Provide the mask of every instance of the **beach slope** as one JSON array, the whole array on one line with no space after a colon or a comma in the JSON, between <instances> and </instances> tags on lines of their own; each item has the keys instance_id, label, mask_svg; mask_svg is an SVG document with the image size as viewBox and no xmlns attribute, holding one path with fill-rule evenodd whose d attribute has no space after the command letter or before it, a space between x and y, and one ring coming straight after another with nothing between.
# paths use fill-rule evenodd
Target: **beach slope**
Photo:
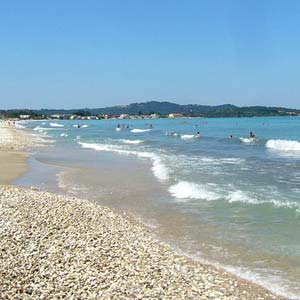
<instances>
[{"instance_id":1,"label":"beach slope","mask_svg":"<svg viewBox=\"0 0 300 300\"><path fill-rule=\"evenodd\" d=\"M0 184L6 184L25 173L27 169L27 158L28 156L26 152L22 150L26 147L33 145L33 143L29 137L19 131L14 127L9 125L5 122L0 122L0 164L1 168L0 175Z\"/></svg>"},{"instance_id":2,"label":"beach slope","mask_svg":"<svg viewBox=\"0 0 300 300\"><path fill-rule=\"evenodd\" d=\"M197 263L178 255L169 248L155 241L143 226L124 215L117 214L107 208L102 207L85 200L81 200L38 191L9 186L0 186L0 236L1 240L0 263L0 299L7 299L233 299L237 300L248 299L282 299L256 285L240 279L228 273L210 266Z\"/></svg>"}]
</instances>

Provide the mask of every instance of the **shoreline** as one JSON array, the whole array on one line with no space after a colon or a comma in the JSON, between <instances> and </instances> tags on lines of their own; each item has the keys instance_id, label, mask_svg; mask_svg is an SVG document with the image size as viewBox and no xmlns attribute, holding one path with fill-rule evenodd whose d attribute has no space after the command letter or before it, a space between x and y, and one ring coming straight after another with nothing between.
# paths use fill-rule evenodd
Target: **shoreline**
<instances>
[{"instance_id":1,"label":"shoreline","mask_svg":"<svg viewBox=\"0 0 300 300\"><path fill-rule=\"evenodd\" d=\"M0 164L2 168L2 172L0 174L0 184L9 184L13 180L23 175L28 169L27 158L28 160L28 154L25 150L26 147L31 145L32 147L32 142L29 142L29 137L25 136L23 132L21 132L11 125L6 122L0 122Z\"/></svg>"},{"instance_id":2,"label":"shoreline","mask_svg":"<svg viewBox=\"0 0 300 300\"><path fill-rule=\"evenodd\" d=\"M0 163L2 170L6 170L5 171L0 173L0 184L4 185L5 184L9 184L11 181L20 177L28 171L28 163L27 165L28 154L25 152L18 150L0 150Z\"/></svg>"},{"instance_id":3,"label":"shoreline","mask_svg":"<svg viewBox=\"0 0 300 300\"><path fill-rule=\"evenodd\" d=\"M3 291L12 288L12 281L18 288L12 292L22 295L24 299L43 296L47 297L65 293L65 297L84 295L90 299L108 299L109 295L114 299L147 299L225 299L288 299L273 294L264 288L256 284L238 277L220 268L204 264L177 253L169 247L151 237L149 230L125 214L119 214L108 208L96 205L89 201L52 194L31 189L25 189L6 185L0 187L0 204L4 222L4 238L7 243L14 239L15 231L25 239L19 244L24 261L18 259L19 249L14 249L16 257L9 255L1 264L7 271L3 270L6 289L0 289L4 296L10 297L10 291ZM32 284L32 273L25 267L34 263L42 264L36 272L42 276ZM80 258L85 261L92 261L95 265L83 265L77 260L75 251L79 246L80 252ZM50 264L54 252L59 252L63 262ZM103 260L103 256L99 257L98 252L103 254L106 260L106 267L98 267L95 259ZM24 273L18 278L10 277L21 268ZM85 289L80 290L79 280L83 276ZM60 273L60 268L69 269L70 275ZM23 275L28 276L30 284L24 285ZM69 261L64 261L62 254L67 254L71 257ZM106 275L110 274L111 280L107 282L103 273L104 268ZM63 289L72 289L74 294L67 294ZM47 238L40 243L41 231ZM72 280L66 282L65 277L71 275ZM107 246L106 253L101 253L103 246ZM109 246L107 241L103 236L110 236ZM50 269L58 276L53 279ZM57 248L51 252L53 244L57 244ZM83 236L77 235L84 227ZM66 240L60 240L62 231ZM56 287L62 280L63 284L61 288ZM127 251L119 253L118 249L124 249ZM18 270L9 267L18 265ZM50 262L44 259L45 254L48 260L50 254ZM26 224L26 230L19 226ZM11 249L7 248L5 253L10 253ZM57 217L53 215L53 211L57 212ZM47 289L43 284L52 287ZM27 144L25 148L34 146ZM93 244L89 243L92 236ZM134 249L134 256L130 253ZM116 266L114 260L119 261ZM63 223L66 227L60 228ZM53 224L51 217L55 219Z\"/></svg>"}]
</instances>

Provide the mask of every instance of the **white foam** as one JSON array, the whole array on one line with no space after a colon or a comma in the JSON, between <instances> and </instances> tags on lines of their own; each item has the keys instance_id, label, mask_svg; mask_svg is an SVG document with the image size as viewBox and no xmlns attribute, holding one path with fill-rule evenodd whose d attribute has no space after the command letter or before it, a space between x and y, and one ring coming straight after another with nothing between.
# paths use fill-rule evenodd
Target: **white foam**
<instances>
[{"instance_id":1,"label":"white foam","mask_svg":"<svg viewBox=\"0 0 300 300\"><path fill-rule=\"evenodd\" d=\"M193 135L184 134L186 135L181 135L181 139L185 140L189 140L195 138L195 136Z\"/></svg>"},{"instance_id":2,"label":"white foam","mask_svg":"<svg viewBox=\"0 0 300 300\"><path fill-rule=\"evenodd\" d=\"M203 163L210 165L234 164L240 164L244 162L245 162L245 160L241 158L215 158L207 157L203 157L201 158L197 158L197 160L202 162Z\"/></svg>"},{"instance_id":3,"label":"white foam","mask_svg":"<svg viewBox=\"0 0 300 300\"><path fill-rule=\"evenodd\" d=\"M169 189L170 194L174 197L178 199L201 199L211 201L218 200L222 197L220 195L214 192L208 190L204 187L198 184L190 182L185 181L181 181L176 184L171 186Z\"/></svg>"},{"instance_id":4,"label":"white foam","mask_svg":"<svg viewBox=\"0 0 300 300\"><path fill-rule=\"evenodd\" d=\"M121 139L120 141L126 144L140 144L144 142L143 140L135 140Z\"/></svg>"},{"instance_id":5,"label":"white foam","mask_svg":"<svg viewBox=\"0 0 300 300\"><path fill-rule=\"evenodd\" d=\"M54 128L46 128L38 126L37 126L32 130L39 132L40 133L44 133L49 130L54 130Z\"/></svg>"},{"instance_id":6,"label":"white foam","mask_svg":"<svg viewBox=\"0 0 300 300\"><path fill-rule=\"evenodd\" d=\"M37 126L32 130L36 131L41 132L52 130L56 130L53 128L48 128Z\"/></svg>"},{"instance_id":7,"label":"white foam","mask_svg":"<svg viewBox=\"0 0 300 300\"><path fill-rule=\"evenodd\" d=\"M230 203L236 202L240 202L252 204L259 204L260 202L253 196L251 196L245 192L240 190L238 190L236 191L231 192L224 198Z\"/></svg>"},{"instance_id":8,"label":"white foam","mask_svg":"<svg viewBox=\"0 0 300 300\"><path fill-rule=\"evenodd\" d=\"M267 148L281 152L285 152L287 155L288 153L293 154L300 155L300 143L299 141L291 140L284 140L276 139L278 140L270 139L272 140L268 140L266 144L266 148Z\"/></svg>"},{"instance_id":9,"label":"white foam","mask_svg":"<svg viewBox=\"0 0 300 300\"><path fill-rule=\"evenodd\" d=\"M165 132L165 135L170 136L178 137L179 135L179 133L172 131L169 131Z\"/></svg>"},{"instance_id":10,"label":"white foam","mask_svg":"<svg viewBox=\"0 0 300 300\"><path fill-rule=\"evenodd\" d=\"M82 194L83 193L87 194L90 190L90 187L80 183L69 182L68 180L68 176L65 176L69 173L66 171L61 171L56 175L59 188L60 188L66 191L67 193L75 195L78 195L78 193Z\"/></svg>"},{"instance_id":11,"label":"white foam","mask_svg":"<svg viewBox=\"0 0 300 300\"><path fill-rule=\"evenodd\" d=\"M227 265L228 266L221 264L214 262L212 264L240 277L249 281L260 285L266 288L276 294L280 296L288 297L288 299L292 299L294 300L299 299L299 295L294 292L290 291L290 282L286 279L283 278L284 274L276 274L276 271L272 270L264 269L259 269L259 273L244 267L239 267ZM298 286L297 289L298 291Z\"/></svg>"},{"instance_id":12,"label":"white foam","mask_svg":"<svg viewBox=\"0 0 300 300\"><path fill-rule=\"evenodd\" d=\"M248 144L252 144L256 142L256 138L247 138L241 137L240 139L243 143Z\"/></svg>"},{"instance_id":13,"label":"white foam","mask_svg":"<svg viewBox=\"0 0 300 300\"><path fill-rule=\"evenodd\" d=\"M50 123L50 126L55 127L64 127L64 125L63 124L55 123Z\"/></svg>"},{"instance_id":14,"label":"white foam","mask_svg":"<svg viewBox=\"0 0 300 300\"><path fill-rule=\"evenodd\" d=\"M215 186L211 186L211 184L201 185L196 183L185 181L179 181L178 183L171 186L168 190L173 197L177 199L181 199L182 201L186 201L194 199L199 199L203 200L210 201L222 200L231 203L237 202L251 204L267 204L272 205L279 208L283 207L284 208L296 209L296 212L300 211L300 205L298 202L290 201L284 201L276 199L273 197L268 198L263 196L263 199L258 198L255 194L246 191L238 190L230 190L218 188Z\"/></svg>"},{"instance_id":15,"label":"white foam","mask_svg":"<svg viewBox=\"0 0 300 300\"><path fill-rule=\"evenodd\" d=\"M33 128L34 131L44 131L44 128L39 126L35 126L37 127Z\"/></svg>"},{"instance_id":16,"label":"white foam","mask_svg":"<svg viewBox=\"0 0 300 300\"><path fill-rule=\"evenodd\" d=\"M131 132L134 133L138 133L147 132L151 130L152 129L132 129Z\"/></svg>"},{"instance_id":17,"label":"white foam","mask_svg":"<svg viewBox=\"0 0 300 300\"><path fill-rule=\"evenodd\" d=\"M63 133L59 136L64 137L68 137L68 134L64 133Z\"/></svg>"},{"instance_id":18,"label":"white foam","mask_svg":"<svg viewBox=\"0 0 300 300\"><path fill-rule=\"evenodd\" d=\"M105 145L92 143L88 143L78 142L81 146L82 148L86 148L93 149L97 151L103 151L114 152L119 154L128 155L136 155L137 157L150 159L152 162L152 171L153 173L158 179L163 180L167 180L169 177L169 171L165 165L164 165L161 157L157 154L150 152L142 152L125 149L121 146L112 145L106 144Z\"/></svg>"},{"instance_id":19,"label":"white foam","mask_svg":"<svg viewBox=\"0 0 300 300\"><path fill-rule=\"evenodd\" d=\"M268 204L278 208L286 208L295 209L296 211L300 209L300 205L299 202L290 201L284 200L277 200L282 198L278 194L276 199L274 195L258 197L258 196L252 193L246 192L247 191L235 190L237 191L232 191L228 193L228 194L225 198L229 203L238 202L250 204Z\"/></svg>"},{"instance_id":20,"label":"white foam","mask_svg":"<svg viewBox=\"0 0 300 300\"><path fill-rule=\"evenodd\" d=\"M87 128L89 126L85 124L86 125L79 125L80 126L78 127L78 125L74 124L76 125L73 125L74 128Z\"/></svg>"},{"instance_id":21,"label":"white foam","mask_svg":"<svg viewBox=\"0 0 300 300\"><path fill-rule=\"evenodd\" d=\"M40 141L43 143L50 144L55 143L55 140L50 139L46 139L39 137L36 139Z\"/></svg>"},{"instance_id":22,"label":"white foam","mask_svg":"<svg viewBox=\"0 0 300 300\"><path fill-rule=\"evenodd\" d=\"M22 129L27 128L25 126L20 124L22 122L16 122L15 125L16 128L18 128Z\"/></svg>"}]
</instances>

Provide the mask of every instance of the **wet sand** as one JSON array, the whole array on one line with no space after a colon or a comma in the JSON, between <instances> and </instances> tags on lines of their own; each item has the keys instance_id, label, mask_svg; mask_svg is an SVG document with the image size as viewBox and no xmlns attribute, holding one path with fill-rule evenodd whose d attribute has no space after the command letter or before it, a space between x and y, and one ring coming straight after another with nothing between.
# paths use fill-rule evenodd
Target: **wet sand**
<instances>
[{"instance_id":1,"label":"wet sand","mask_svg":"<svg viewBox=\"0 0 300 300\"><path fill-rule=\"evenodd\" d=\"M0 184L7 184L13 180L19 177L26 172L28 167L27 162L28 154L23 150L28 146L32 145L32 142L29 137L17 130L14 126L9 124L5 122L0 122L0 164L1 168L0 177Z\"/></svg>"},{"instance_id":2,"label":"wet sand","mask_svg":"<svg viewBox=\"0 0 300 300\"><path fill-rule=\"evenodd\" d=\"M1 168L0 177L0 184L7 184L11 182L12 180L17 178L21 176L26 172L28 168L27 163L28 154L25 152L19 150L1 149L0 150L0 164Z\"/></svg>"}]
</instances>

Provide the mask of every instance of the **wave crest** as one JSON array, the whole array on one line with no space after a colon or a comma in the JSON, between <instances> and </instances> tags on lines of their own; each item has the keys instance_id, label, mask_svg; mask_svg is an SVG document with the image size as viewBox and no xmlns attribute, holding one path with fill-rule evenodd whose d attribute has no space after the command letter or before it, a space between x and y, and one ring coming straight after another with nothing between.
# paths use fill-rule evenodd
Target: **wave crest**
<instances>
[{"instance_id":1,"label":"wave crest","mask_svg":"<svg viewBox=\"0 0 300 300\"><path fill-rule=\"evenodd\" d=\"M83 148L93 149L97 151L101 151L114 152L119 154L128 155L135 155L140 158L146 158L151 160L152 162L152 168L151 168L154 175L156 177L161 180L165 180L169 179L169 169L164 165L163 160L159 155L151 152L142 152L126 149L125 149L121 146L112 145L106 144L105 145L92 143L88 143L78 142L79 145Z\"/></svg>"},{"instance_id":2,"label":"wave crest","mask_svg":"<svg viewBox=\"0 0 300 300\"><path fill-rule=\"evenodd\" d=\"M194 135L184 134L186 135L181 135L181 139L186 140L192 139L196 137Z\"/></svg>"},{"instance_id":3,"label":"wave crest","mask_svg":"<svg viewBox=\"0 0 300 300\"><path fill-rule=\"evenodd\" d=\"M121 139L120 141L125 144L140 144L144 142L143 140L135 140Z\"/></svg>"},{"instance_id":4,"label":"wave crest","mask_svg":"<svg viewBox=\"0 0 300 300\"><path fill-rule=\"evenodd\" d=\"M279 151L288 152L298 152L300 155L300 143L299 141L291 140L272 139L267 141L266 146L267 148Z\"/></svg>"},{"instance_id":5,"label":"wave crest","mask_svg":"<svg viewBox=\"0 0 300 300\"><path fill-rule=\"evenodd\" d=\"M248 144L252 144L256 142L256 138L245 138L241 137L240 139L243 143Z\"/></svg>"},{"instance_id":6,"label":"wave crest","mask_svg":"<svg viewBox=\"0 0 300 300\"><path fill-rule=\"evenodd\" d=\"M169 189L170 194L174 197L178 199L202 199L210 201L217 200L221 199L220 195L214 192L208 190L204 187L201 185L194 183L185 181L181 181L176 184L171 186Z\"/></svg>"},{"instance_id":7,"label":"wave crest","mask_svg":"<svg viewBox=\"0 0 300 300\"><path fill-rule=\"evenodd\" d=\"M152 129L132 129L131 132L134 133L138 133L147 132L151 130Z\"/></svg>"},{"instance_id":8,"label":"wave crest","mask_svg":"<svg viewBox=\"0 0 300 300\"><path fill-rule=\"evenodd\" d=\"M50 126L53 127L64 127L64 125L63 124L55 123L50 123Z\"/></svg>"}]
</instances>

